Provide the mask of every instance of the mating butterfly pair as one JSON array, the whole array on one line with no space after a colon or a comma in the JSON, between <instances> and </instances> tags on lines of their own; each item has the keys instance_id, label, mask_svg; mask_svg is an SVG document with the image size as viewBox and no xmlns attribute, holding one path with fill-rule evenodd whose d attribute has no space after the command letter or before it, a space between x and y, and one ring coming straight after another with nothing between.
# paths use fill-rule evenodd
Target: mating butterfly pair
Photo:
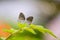
<instances>
[{"instance_id":1,"label":"mating butterfly pair","mask_svg":"<svg viewBox=\"0 0 60 40\"><path fill-rule=\"evenodd\" d=\"M27 19L25 17L23 13L22 12L19 14L19 18L18 18L20 22L23 22L24 24L25 19L26 19L28 24L31 24L33 20L33 17L31 16L30 15Z\"/></svg>"}]
</instances>

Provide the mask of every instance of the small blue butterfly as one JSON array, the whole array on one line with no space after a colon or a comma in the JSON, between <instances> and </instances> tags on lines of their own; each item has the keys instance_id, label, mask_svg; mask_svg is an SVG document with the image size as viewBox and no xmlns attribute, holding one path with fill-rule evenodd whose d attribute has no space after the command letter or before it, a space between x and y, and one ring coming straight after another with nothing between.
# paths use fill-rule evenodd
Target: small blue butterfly
<instances>
[{"instance_id":1,"label":"small blue butterfly","mask_svg":"<svg viewBox=\"0 0 60 40\"><path fill-rule=\"evenodd\" d=\"M18 18L19 22L24 23L25 21L25 17L23 13L22 12L20 13ZM26 20L27 20L26 23L31 24L33 20L33 16L29 16Z\"/></svg>"}]
</instances>

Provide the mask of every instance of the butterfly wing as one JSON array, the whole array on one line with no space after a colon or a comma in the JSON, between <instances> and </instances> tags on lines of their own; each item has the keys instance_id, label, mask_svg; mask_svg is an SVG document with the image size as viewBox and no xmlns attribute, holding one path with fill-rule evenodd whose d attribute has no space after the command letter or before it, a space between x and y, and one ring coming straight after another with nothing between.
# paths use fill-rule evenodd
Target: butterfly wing
<instances>
[{"instance_id":1,"label":"butterfly wing","mask_svg":"<svg viewBox=\"0 0 60 40\"><path fill-rule=\"evenodd\" d=\"M27 23L30 24L32 23L33 19L33 17L31 16L27 18Z\"/></svg>"},{"instance_id":2,"label":"butterfly wing","mask_svg":"<svg viewBox=\"0 0 60 40\"><path fill-rule=\"evenodd\" d=\"M23 13L21 12L19 15L18 21L20 22L24 22L25 21L25 17Z\"/></svg>"}]
</instances>

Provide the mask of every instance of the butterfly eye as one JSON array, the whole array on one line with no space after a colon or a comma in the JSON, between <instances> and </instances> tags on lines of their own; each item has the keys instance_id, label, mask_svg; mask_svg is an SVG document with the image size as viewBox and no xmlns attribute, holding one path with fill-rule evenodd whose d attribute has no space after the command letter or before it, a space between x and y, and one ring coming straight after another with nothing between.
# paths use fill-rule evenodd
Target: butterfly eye
<instances>
[{"instance_id":1,"label":"butterfly eye","mask_svg":"<svg viewBox=\"0 0 60 40\"><path fill-rule=\"evenodd\" d=\"M33 17L31 16L27 18L28 24L31 24L33 20Z\"/></svg>"},{"instance_id":2,"label":"butterfly eye","mask_svg":"<svg viewBox=\"0 0 60 40\"><path fill-rule=\"evenodd\" d=\"M21 12L19 15L19 20L25 20L25 17L23 13Z\"/></svg>"}]
</instances>

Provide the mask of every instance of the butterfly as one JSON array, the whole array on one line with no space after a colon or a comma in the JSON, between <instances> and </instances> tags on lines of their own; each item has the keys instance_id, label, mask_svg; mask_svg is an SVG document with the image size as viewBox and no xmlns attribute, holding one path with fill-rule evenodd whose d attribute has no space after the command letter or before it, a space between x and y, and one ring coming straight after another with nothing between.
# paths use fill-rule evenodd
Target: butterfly
<instances>
[{"instance_id":1,"label":"butterfly","mask_svg":"<svg viewBox=\"0 0 60 40\"><path fill-rule=\"evenodd\" d=\"M25 16L22 12L20 13L18 18L19 22L24 23L25 21L26 20L27 20L26 23L31 24L33 20L33 16L29 16L28 18L25 18Z\"/></svg>"}]
</instances>

